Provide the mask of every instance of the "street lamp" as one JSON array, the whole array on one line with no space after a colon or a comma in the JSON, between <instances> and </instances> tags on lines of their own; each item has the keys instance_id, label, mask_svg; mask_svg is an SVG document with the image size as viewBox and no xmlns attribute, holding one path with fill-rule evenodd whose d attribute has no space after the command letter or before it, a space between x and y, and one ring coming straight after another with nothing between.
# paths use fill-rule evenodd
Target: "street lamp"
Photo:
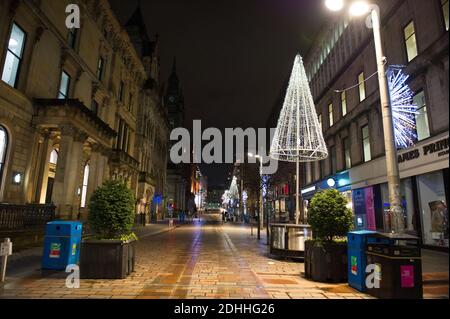
<instances>
[{"instance_id":1,"label":"street lamp","mask_svg":"<svg viewBox=\"0 0 450 319\"><path fill-rule=\"evenodd\" d=\"M371 13L372 24L376 54L379 84L380 97L382 112L386 153L387 175L390 202L392 221L392 233L404 233L403 211L400 198L400 182L399 169L397 159L397 151L394 133L392 111L390 103L388 84L386 73L386 69L387 59L383 51L383 46L381 36L380 15L379 6L368 3L364 1L353 1L350 6L349 11L352 16L360 16ZM331 10L339 7L340 0L327 0L325 4Z\"/></svg>"},{"instance_id":2,"label":"street lamp","mask_svg":"<svg viewBox=\"0 0 450 319\"><path fill-rule=\"evenodd\" d=\"M261 219L264 214L263 201L263 179L262 181L263 173L263 161L261 156L259 155L255 155L251 153L248 153L248 156L251 157L258 159L260 163L260 189L259 210L259 214L257 222L258 223L257 232L257 239L260 240L261 223Z\"/></svg>"},{"instance_id":3,"label":"street lamp","mask_svg":"<svg viewBox=\"0 0 450 319\"><path fill-rule=\"evenodd\" d=\"M341 11L344 6L344 0L326 0L325 3L325 4L329 10L334 11Z\"/></svg>"}]
</instances>

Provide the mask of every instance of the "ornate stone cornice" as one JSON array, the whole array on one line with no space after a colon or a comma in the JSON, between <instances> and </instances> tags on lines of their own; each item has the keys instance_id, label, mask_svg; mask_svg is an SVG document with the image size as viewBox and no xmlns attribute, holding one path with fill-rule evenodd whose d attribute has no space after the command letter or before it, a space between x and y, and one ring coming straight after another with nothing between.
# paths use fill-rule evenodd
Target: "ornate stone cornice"
<instances>
[{"instance_id":1,"label":"ornate stone cornice","mask_svg":"<svg viewBox=\"0 0 450 319\"><path fill-rule=\"evenodd\" d=\"M61 99L35 99L36 117L36 121L40 122L44 124L48 121L54 122L56 117L67 123L71 122L76 118L88 125L99 134L99 135L108 140L116 136L117 134L108 124L104 122L94 114L93 114L91 110L78 100L70 99L65 100ZM75 126L71 124L68 126ZM53 122L48 124L54 124Z\"/></svg>"}]
</instances>

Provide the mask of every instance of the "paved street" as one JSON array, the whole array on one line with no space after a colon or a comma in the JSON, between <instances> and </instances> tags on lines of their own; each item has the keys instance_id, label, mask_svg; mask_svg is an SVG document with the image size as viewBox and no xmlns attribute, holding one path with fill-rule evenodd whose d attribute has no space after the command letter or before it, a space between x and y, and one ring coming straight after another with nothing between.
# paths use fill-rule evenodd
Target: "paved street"
<instances>
[{"instance_id":1,"label":"paved street","mask_svg":"<svg viewBox=\"0 0 450 319\"><path fill-rule=\"evenodd\" d=\"M250 228L239 225L222 224L219 220L219 215L203 215L202 220L158 234L142 238L138 245L137 271L126 280L82 280L80 289L68 289L65 285L65 273L42 274L38 265L27 274L12 274L0 294L2 298L130 298L147 299L170 298L231 298L235 299L252 298L308 299L317 298L342 299L347 298L353 299L371 298L350 288L346 284L340 285L321 284L308 281L300 276L304 269L303 263L271 259L267 254L264 235L258 245L255 236L251 237Z\"/></svg>"}]
</instances>

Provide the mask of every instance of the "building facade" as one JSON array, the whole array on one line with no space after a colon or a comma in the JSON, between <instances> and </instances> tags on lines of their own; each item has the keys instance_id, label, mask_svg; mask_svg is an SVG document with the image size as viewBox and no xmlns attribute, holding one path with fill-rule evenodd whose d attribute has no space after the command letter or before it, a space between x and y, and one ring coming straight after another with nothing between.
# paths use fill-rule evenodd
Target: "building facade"
<instances>
[{"instance_id":1,"label":"building facade","mask_svg":"<svg viewBox=\"0 0 450 319\"><path fill-rule=\"evenodd\" d=\"M384 140L374 44L372 30L367 27L365 19L337 16L324 29L306 58L305 63L319 118L329 152L329 159L316 163L306 164L303 169L302 184L302 194L306 202L319 190L332 187L338 189L349 198L354 213L356 227L386 231L390 230L389 200L387 184ZM402 66L402 71L409 76L408 85L414 93L413 99L417 107L417 113L414 117L415 127L410 129L415 137L411 144L399 148L398 157L406 230L421 237L423 245L448 249L448 200L449 150L448 146L449 130L449 75L448 50L449 9L447 0L392 0L379 3L381 11L382 31L385 53L389 66Z\"/></svg>"},{"instance_id":2,"label":"building facade","mask_svg":"<svg viewBox=\"0 0 450 319\"><path fill-rule=\"evenodd\" d=\"M165 204L169 132L168 114L163 104L163 86L160 81L159 38L156 34L154 42L149 38L140 6L136 10L125 24L125 28L146 70L148 76L141 89L140 100L140 105L137 116L137 124L135 145L138 150L139 173L137 193L139 217L141 222L145 223L162 219L166 209Z\"/></svg>"},{"instance_id":3,"label":"building facade","mask_svg":"<svg viewBox=\"0 0 450 319\"><path fill-rule=\"evenodd\" d=\"M194 187L196 166L193 164L182 163L178 164L171 163L170 157L167 162L167 207L171 216L177 215L180 212L188 212L192 213L197 209L195 205L195 195L193 191ZM184 98L181 87L180 80L177 73L177 68L176 59L174 58L172 67L172 71L167 82L167 87L165 92L164 103L168 116L170 130L186 127L185 122L185 111ZM173 146L173 141L171 141L169 146Z\"/></svg>"},{"instance_id":4,"label":"building facade","mask_svg":"<svg viewBox=\"0 0 450 319\"><path fill-rule=\"evenodd\" d=\"M87 219L89 199L94 190L108 179L122 179L133 191L137 199L137 212L143 197L150 201L151 193L140 189L139 184L156 169L161 174L148 182L155 188L164 189L164 173L167 139L167 130L164 126L164 113L160 110L159 97L153 88L143 89L151 80L155 81L156 56L144 56L136 50L127 32L119 23L106 0L66 1L45 0L37 1L6 0L0 2L0 72L2 76L0 83L0 202L19 204L35 203L56 205L57 217L65 219ZM81 24L79 29L68 29L66 25L66 6L70 3L78 4L81 12ZM158 137L151 149L141 117L142 113L153 117L153 122L161 126L148 131Z\"/></svg>"}]
</instances>

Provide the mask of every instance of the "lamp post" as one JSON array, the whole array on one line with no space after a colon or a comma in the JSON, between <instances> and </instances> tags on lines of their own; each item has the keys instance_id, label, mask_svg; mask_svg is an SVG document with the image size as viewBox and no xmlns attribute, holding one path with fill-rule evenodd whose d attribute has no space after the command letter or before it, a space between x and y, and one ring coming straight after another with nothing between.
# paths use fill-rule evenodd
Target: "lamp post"
<instances>
[{"instance_id":1,"label":"lamp post","mask_svg":"<svg viewBox=\"0 0 450 319\"><path fill-rule=\"evenodd\" d=\"M371 17L376 55L381 106L382 111L384 135L385 141L386 157L387 175L390 204L390 208L392 219L392 232L397 233L404 233L404 228L403 211L400 198L400 179L397 158L397 151L394 133L392 112L389 94L388 83L386 73L386 69L387 59L384 54L381 36L380 13L378 5L369 4L364 1L353 1L350 6L350 14L354 16L361 16L370 13ZM327 8L333 11L340 11L345 7L344 0L326 0L325 4Z\"/></svg>"},{"instance_id":2,"label":"lamp post","mask_svg":"<svg viewBox=\"0 0 450 319\"><path fill-rule=\"evenodd\" d=\"M263 199L263 179L262 181L263 173L263 161L261 156L259 155L255 155L251 153L247 153L249 157L253 157L259 160L260 164L260 191L259 208L259 212L257 222L257 239L260 240L261 223L261 219L264 214Z\"/></svg>"}]
</instances>

